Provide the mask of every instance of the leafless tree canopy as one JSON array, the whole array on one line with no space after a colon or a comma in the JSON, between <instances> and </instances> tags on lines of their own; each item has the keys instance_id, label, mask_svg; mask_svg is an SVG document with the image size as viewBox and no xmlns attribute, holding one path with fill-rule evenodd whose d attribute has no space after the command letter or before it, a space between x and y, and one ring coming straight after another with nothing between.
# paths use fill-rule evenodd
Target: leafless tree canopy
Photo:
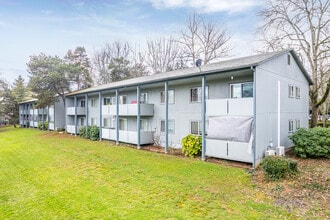
<instances>
[{"instance_id":1,"label":"leafless tree canopy","mask_svg":"<svg viewBox=\"0 0 330 220\"><path fill-rule=\"evenodd\" d=\"M146 62L147 66L151 69L152 73L157 73L169 71L181 68L183 68L184 65L182 61L182 50L180 47L181 45L172 37L167 39L164 37L160 37L156 39L147 40L147 49Z\"/></svg>"},{"instance_id":2,"label":"leafless tree canopy","mask_svg":"<svg viewBox=\"0 0 330 220\"><path fill-rule=\"evenodd\" d=\"M222 26L218 26L215 22L208 22L195 12L193 12L186 22L186 27L181 30L179 42L184 46L184 55L188 58L193 65L198 58L202 59L205 64L223 57L227 56L229 51L228 41L231 39L227 32Z\"/></svg>"},{"instance_id":3,"label":"leafless tree canopy","mask_svg":"<svg viewBox=\"0 0 330 220\"><path fill-rule=\"evenodd\" d=\"M311 126L315 126L317 121L317 117L320 105L324 103L328 97L330 89L330 68L329 64L330 52L330 0L269 0L265 9L259 13L264 23L260 30L264 37L264 41L268 49L275 50L282 48L292 47L300 53L306 62L305 65L310 72L314 83L310 90L310 96L312 108L312 121Z\"/></svg>"}]
</instances>

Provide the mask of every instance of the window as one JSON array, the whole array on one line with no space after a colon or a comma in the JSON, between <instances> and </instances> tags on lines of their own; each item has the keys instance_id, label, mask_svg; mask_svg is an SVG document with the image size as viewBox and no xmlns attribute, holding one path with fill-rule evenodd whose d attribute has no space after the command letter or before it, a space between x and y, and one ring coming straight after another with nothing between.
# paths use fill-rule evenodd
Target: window
<instances>
[{"instance_id":1,"label":"window","mask_svg":"<svg viewBox=\"0 0 330 220\"><path fill-rule=\"evenodd\" d=\"M168 90L168 103L170 104L174 104L174 90ZM161 99L160 103L165 103L165 91L161 91L160 94L160 101Z\"/></svg>"},{"instance_id":2,"label":"window","mask_svg":"<svg viewBox=\"0 0 330 220\"><path fill-rule=\"evenodd\" d=\"M127 119L125 118L119 118L119 130L127 130Z\"/></svg>"},{"instance_id":3,"label":"window","mask_svg":"<svg viewBox=\"0 0 330 220\"><path fill-rule=\"evenodd\" d=\"M291 62L291 58L289 54L287 56L287 62L289 66Z\"/></svg>"},{"instance_id":4,"label":"window","mask_svg":"<svg viewBox=\"0 0 330 220\"><path fill-rule=\"evenodd\" d=\"M96 107L96 99L95 98L91 98L90 103L91 103L90 106L92 107Z\"/></svg>"},{"instance_id":5,"label":"window","mask_svg":"<svg viewBox=\"0 0 330 220\"><path fill-rule=\"evenodd\" d=\"M168 133L170 134L174 134L175 130L175 125L174 120L168 120ZM165 120L162 120L161 123L161 132L165 132Z\"/></svg>"},{"instance_id":6,"label":"window","mask_svg":"<svg viewBox=\"0 0 330 220\"><path fill-rule=\"evenodd\" d=\"M293 120L289 120L289 132L293 132L294 130L294 121Z\"/></svg>"},{"instance_id":7,"label":"window","mask_svg":"<svg viewBox=\"0 0 330 220\"><path fill-rule=\"evenodd\" d=\"M231 98L240 98L253 97L253 83L251 82L246 82L248 83L243 83L231 84L230 86L230 90Z\"/></svg>"},{"instance_id":8,"label":"window","mask_svg":"<svg viewBox=\"0 0 330 220\"><path fill-rule=\"evenodd\" d=\"M298 118L296 121L296 130L300 128L300 120Z\"/></svg>"},{"instance_id":9,"label":"window","mask_svg":"<svg viewBox=\"0 0 330 220\"><path fill-rule=\"evenodd\" d=\"M298 99L300 99L300 87L295 87L295 95L297 96L294 96Z\"/></svg>"},{"instance_id":10,"label":"window","mask_svg":"<svg viewBox=\"0 0 330 220\"><path fill-rule=\"evenodd\" d=\"M191 121L190 124L190 133L193 134L198 135L202 135L202 122L200 121ZM206 124L205 126L206 130L205 132L207 135L208 121L206 121L205 124Z\"/></svg>"},{"instance_id":11,"label":"window","mask_svg":"<svg viewBox=\"0 0 330 220\"><path fill-rule=\"evenodd\" d=\"M82 117L79 119L79 125L81 126L85 126L85 119L86 118Z\"/></svg>"},{"instance_id":12,"label":"window","mask_svg":"<svg viewBox=\"0 0 330 220\"><path fill-rule=\"evenodd\" d=\"M140 103L144 103L144 104L148 103L148 93L141 93L140 96Z\"/></svg>"},{"instance_id":13,"label":"window","mask_svg":"<svg viewBox=\"0 0 330 220\"><path fill-rule=\"evenodd\" d=\"M95 126L96 124L96 118L91 118L91 126Z\"/></svg>"},{"instance_id":14,"label":"window","mask_svg":"<svg viewBox=\"0 0 330 220\"><path fill-rule=\"evenodd\" d=\"M104 118L103 121L103 127L108 128L110 128L110 118Z\"/></svg>"},{"instance_id":15,"label":"window","mask_svg":"<svg viewBox=\"0 0 330 220\"><path fill-rule=\"evenodd\" d=\"M120 95L119 98L119 103L117 104L127 104L127 96L125 95ZM112 104L115 105L116 105L116 97L112 97Z\"/></svg>"},{"instance_id":16,"label":"window","mask_svg":"<svg viewBox=\"0 0 330 220\"><path fill-rule=\"evenodd\" d=\"M289 98L293 98L294 96L294 86L293 85L289 85L288 90L288 94Z\"/></svg>"},{"instance_id":17,"label":"window","mask_svg":"<svg viewBox=\"0 0 330 220\"><path fill-rule=\"evenodd\" d=\"M80 107L85 107L85 100L80 100Z\"/></svg>"},{"instance_id":18,"label":"window","mask_svg":"<svg viewBox=\"0 0 330 220\"><path fill-rule=\"evenodd\" d=\"M201 102L202 100L202 87L194 87L196 88L191 88L190 91L190 102ZM208 97L208 87L205 88L205 94L207 100Z\"/></svg>"},{"instance_id":19,"label":"window","mask_svg":"<svg viewBox=\"0 0 330 220\"><path fill-rule=\"evenodd\" d=\"M148 131L149 130L148 127L148 119L141 119L140 122L140 130L144 131Z\"/></svg>"},{"instance_id":20,"label":"window","mask_svg":"<svg viewBox=\"0 0 330 220\"><path fill-rule=\"evenodd\" d=\"M103 105L110 105L111 103L111 98L109 97L105 97L103 100Z\"/></svg>"}]
</instances>

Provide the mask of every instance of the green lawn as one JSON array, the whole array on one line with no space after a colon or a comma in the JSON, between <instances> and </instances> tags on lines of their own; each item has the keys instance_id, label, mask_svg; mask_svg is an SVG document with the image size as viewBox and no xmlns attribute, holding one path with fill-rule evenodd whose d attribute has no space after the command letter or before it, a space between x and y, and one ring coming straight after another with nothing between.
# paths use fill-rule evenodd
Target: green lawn
<instances>
[{"instance_id":1,"label":"green lawn","mask_svg":"<svg viewBox=\"0 0 330 220\"><path fill-rule=\"evenodd\" d=\"M127 147L110 145L109 142L94 142L69 135L52 132L43 132L35 129L11 128L0 128L0 219L264 219L295 218L284 210L277 207L261 193L256 191L250 181L249 173L241 169L232 168L188 158L184 158L139 150Z\"/></svg>"}]
</instances>

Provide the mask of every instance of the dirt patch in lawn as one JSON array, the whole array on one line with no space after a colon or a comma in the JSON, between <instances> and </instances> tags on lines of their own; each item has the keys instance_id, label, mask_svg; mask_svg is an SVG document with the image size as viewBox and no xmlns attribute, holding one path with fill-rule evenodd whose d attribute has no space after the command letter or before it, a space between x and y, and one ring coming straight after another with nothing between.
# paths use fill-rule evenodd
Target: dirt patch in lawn
<instances>
[{"instance_id":1,"label":"dirt patch in lawn","mask_svg":"<svg viewBox=\"0 0 330 220\"><path fill-rule=\"evenodd\" d=\"M254 174L252 177L252 181L255 185L257 190L262 191L265 195L274 199L274 205L285 207L288 211L293 213L303 219L330 219L330 163L330 159L304 159L295 157L291 152L288 156L285 156L298 162L299 173L295 176L288 179L277 181L268 181L265 177L261 166L255 170Z\"/></svg>"}]
</instances>

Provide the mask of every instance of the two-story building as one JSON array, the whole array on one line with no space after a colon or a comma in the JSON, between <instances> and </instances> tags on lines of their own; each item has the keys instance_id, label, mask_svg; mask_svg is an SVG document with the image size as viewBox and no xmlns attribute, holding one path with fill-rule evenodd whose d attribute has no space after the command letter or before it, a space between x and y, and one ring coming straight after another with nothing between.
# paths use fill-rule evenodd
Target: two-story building
<instances>
[{"instance_id":1,"label":"two-story building","mask_svg":"<svg viewBox=\"0 0 330 220\"><path fill-rule=\"evenodd\" d=\"M312 81L293 49L277 52L267 53L229 60L193 68L183 69L115 82L73 92L66 95L66 132L78 135L80 126L90 126L95 125L100 128L100 140L105 139L134 144L138 147L145 144L160 144L167 153L169 147L180 148L182 138L189 134L201 135L203 140L202 155L203 160L207 157L214 157L251 163L254 167L261 161L268 145L289 147L291 143L288 136L300 127L308 127L308 91Z\"/></svg>"}]
</instances>

